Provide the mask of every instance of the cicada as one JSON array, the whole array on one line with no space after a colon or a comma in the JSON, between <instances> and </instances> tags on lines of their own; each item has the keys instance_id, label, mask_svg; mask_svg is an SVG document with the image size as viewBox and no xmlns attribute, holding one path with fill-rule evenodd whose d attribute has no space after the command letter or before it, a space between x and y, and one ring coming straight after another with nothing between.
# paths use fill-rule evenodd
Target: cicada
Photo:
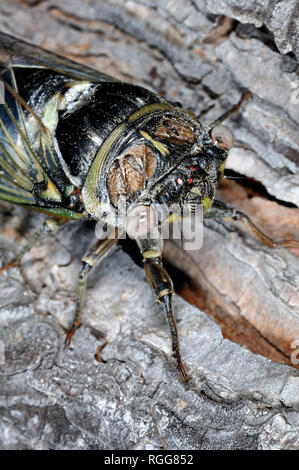
<instances>
[{"instance_id":1,"label":"cicada","mask_svg":"<svg viewBox=\"0 0 299 470\"><path fill-rule=\"evenodd\" d=\"M140 231L131 231L143 257L146 276L152 286L156 299L164 306L169 324L173 350L183 381L190 377L182 361L177 328L172 305L173 284L162 263L163 237L161 227L173 219L174 213L160 211L157 217L153 209L154 205L188 204L191 208L197 205L203 207L204 214L225 221L239 220L245 223L253 235L266 245L272 247L299 246L295 241L274 241L259 230L245 214L216 200L215 193L218 184L223 177L226 159L233 144L233 134L221 123L240 108L241 104L250 94L245 90L239 102L212 123L203 126L193 113L142 87L119 81L105 74L63 58L5 34L0 34L0 78L4 86L4 100L0 107L0 199L43 213L49 216L40 230L33 235L17 258L0 269L0 274L10 267L19 265L23 256L45 232L54 232L72 220L89 219L97 222L104 221L114 228L114 237L100 237L83 257L79 277L79 290L74 321L66 336L66 346L70 346L71 338L80 324L88 274L116 243L121 232L118 200L125 197L125 207L130 217L130 228L136 224L147 228Z\"/></svg>"}]
</instances>

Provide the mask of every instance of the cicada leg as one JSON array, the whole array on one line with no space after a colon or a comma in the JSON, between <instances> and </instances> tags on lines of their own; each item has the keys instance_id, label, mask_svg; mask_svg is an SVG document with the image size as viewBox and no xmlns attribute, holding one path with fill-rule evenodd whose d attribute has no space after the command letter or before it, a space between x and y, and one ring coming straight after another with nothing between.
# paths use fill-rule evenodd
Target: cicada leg
<instances>
[{"instance_id":1,"label":"cicada leg","mask_svg":"<svg viewBox=\"0 0 299 470\"><path fill-rule=\"evenodd\" d=\"M48 233L53 233L57 231L62 227L70 221L67 219L57 219L51 218L46 220L41 228L34 233L25 245L17 257L12 261L4 266L0 268L0 275L5 271L13 267L19 266L23 258L31 249L38 241L43 234Z\"/></svg>"},{"instance_id":2,"label":"cicada leg","mask_svg":"<svg viewBox=\"0 0 299 470\"><path fill-rule=\"evenodd\" d=\"M81 321L86 289L87 277L90 272L103 258L114 245L118 241L116 236L115 239L111 239L99 240L90 248L81 261L81 267L78 282L78 294L77 301L75 318L73 322L72 327L67 331L66 335L65 344L65 348L70 346L73 335L80 325Z\"/></svg>"},{"instance_id":3,"label":"cicada leg","mask_svg":"<svg viewBox=\"0 0 299 470\"><path fill-rule=\"evenodd\" d=\"M223 114L213 122L208 126L212 128L220 124L227 119L240 110L241 107L245 100L249 99L252 96L250 90L245 90L247 91L244 91L239 101Z\"/></svg>"},{"instance_id":4,"label":"cicada leg","mask_svg":"<svg viewBox=\"0 0 299 470\"><path fill-rule=\"evenodd\" d=\"M158 302L163 304L166 312L167 318L169 324L172 342L172 349L175 355L180 373L184 381L188 381L190 378L182 361L180 349L179 339L176 322L174 315L172 303L173 291L173 285L172 280L163 266L162 261L162 250L163 242L161 237L157 236L157 238L151 239L150 237L146 238L140 238L136 239L140 250L144 259L144 266L146 275L152 287Z\"/></svg>"},{"instance_id":5,"label":"cicada leg","mask_svg":"<svg viewBox=\"0 0 299 470\"><path fill-rule=\"evenodd\" d=\"M273 248L283 247L290 248L299 248L299 241L293 240L288 240L276 241L272 239L262 232L250 219L247 215L236 209L232 207L227 206L225 203L215 200L212 207L207 214L225 222L236 221L240 221L245 224L255 239L259 240L259 241L266 246Z\"/></svg>"}]
</instances>

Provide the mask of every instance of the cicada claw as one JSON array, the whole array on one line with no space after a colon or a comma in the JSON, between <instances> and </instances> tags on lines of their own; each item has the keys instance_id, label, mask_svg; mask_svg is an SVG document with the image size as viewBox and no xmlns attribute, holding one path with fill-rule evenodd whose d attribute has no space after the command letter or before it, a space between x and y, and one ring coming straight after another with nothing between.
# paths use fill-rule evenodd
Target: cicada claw
<instances>
[{"instance_id":1,"label":"cicada claw","mask_svg":"<svg viewBox=\"0 0 299 470\"><path fill-rule=\"evenodd\" d=\"M0 269L0 275L10 268L19 266L20 263L17 261L15 260L5 265L1 268Z\"/></svg>"},{"instance_id":2,"label":"cicada claw","mask_svg":"<svg viewBox=\"0 0 299 470\"><path fill-rule=\"evenodd\" d=\"M76 331L79 327L80 325L80 321L78 325L75 321L70 330L66 331L66 336L64 346L65 349L71 348L70 347L72 339L73 336Z\"/></svg>"}]
</instances>

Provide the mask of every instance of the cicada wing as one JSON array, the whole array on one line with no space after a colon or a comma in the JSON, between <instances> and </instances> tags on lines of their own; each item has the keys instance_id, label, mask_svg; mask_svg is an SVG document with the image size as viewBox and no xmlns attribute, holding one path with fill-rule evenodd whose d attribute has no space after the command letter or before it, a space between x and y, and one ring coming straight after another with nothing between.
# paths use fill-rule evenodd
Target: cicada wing
<instances>
[{"instance_id":1,"label":"cicada wing","mask_svg":"<svg viewBox=\"0 0 299 470\"><path fill-rule=\"evenodd\" d=\"M118 80L103 73L45 50L9 35L0 32L0 70L11 66L16 67L21 67L36 66L49 69L70 77L71 79L81 81L104 82L117 82Z\"/></svg>"},{"instance_id":2,"label":"cicada wing","mask_svg":"<svg viewBox=\"0 0 299 470\"><path fill-rule=\"evenodd\" d=\"M34 206L36 205L36 201L31 192L18 187L8 179L7 179L2 175L0 175L0 199L19 205Z\"/></svg>"},{"instance_id":3,"label":"cicada wing","mask_svg":"<svg viewBox=\"0 0 299 470\"><path fill-rule=\"evenodd\" d=\"M58 182L63 189L67 187L67 179L59 165L58 159L53 148L50 132L42 121L11 85L5 81L5 100L0 109L0 198L14 203L40 205L53 202L61 202L62 196Z\"/></svg>"},{"instance_id":4,"label":"cicada wing","mask_svg":"<svg viewBox=\"0 0 299 470\"><path fill-rule=\"evenodd\" d=\"M71 180L71 176L55 143L54 135L63 101L76 103L77 96L84 96L84 91L89 90L101 82L116 82L114 78L44 50L8 35L0 33L0 79L5 85L5 97L4 104L0 106L0 198L17 203L34 205L38 207L51 207L62 205L64 198L70 194L79 181Z\"/></svg>"},{"instance_id":5,"label":"cicada wing","mask_svg":"<svg viewBox=\"0 0 299 470\"><path fill-rule=\"evenodd\" d=\"M34 110L19 92L16 74L23 75L30 70L53 70L60 69L64 82L69 79L65 69L70 72L70 66L66 67L68 61L51 54L4 34L0 34L0 61L2 62L0 70L0 80L4 83L5 89L4 103L0 105L0 198L14 203L32 205L43 207L61 203L64 196L70 193L73 187L62 168L53 144L53 131L58 114L59 98L58 93L41 106L41 110ZM80 76L74 72L70 80L75 83Z\"/></svg>"}]
</instances>

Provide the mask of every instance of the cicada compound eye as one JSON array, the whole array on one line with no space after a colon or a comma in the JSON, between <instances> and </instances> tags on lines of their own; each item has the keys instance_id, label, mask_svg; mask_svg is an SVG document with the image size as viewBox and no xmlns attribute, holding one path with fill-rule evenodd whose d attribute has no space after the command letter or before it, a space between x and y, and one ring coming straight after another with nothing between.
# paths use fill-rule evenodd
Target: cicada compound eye
<instances>
[{"instance_id":1,"label":"cicada compound eye","mask_svg":"<svg viewBox=\"0 0 299 470\"><path fill-rule=\"evenodd\" d=\"M228 127L221 125L217 125L212 129L211 134L212 140L214 144L215 145L222 148L227 151L231 149L233 146L234 142L234 138L232 132Z\"/></svg>"}]
</instances>

